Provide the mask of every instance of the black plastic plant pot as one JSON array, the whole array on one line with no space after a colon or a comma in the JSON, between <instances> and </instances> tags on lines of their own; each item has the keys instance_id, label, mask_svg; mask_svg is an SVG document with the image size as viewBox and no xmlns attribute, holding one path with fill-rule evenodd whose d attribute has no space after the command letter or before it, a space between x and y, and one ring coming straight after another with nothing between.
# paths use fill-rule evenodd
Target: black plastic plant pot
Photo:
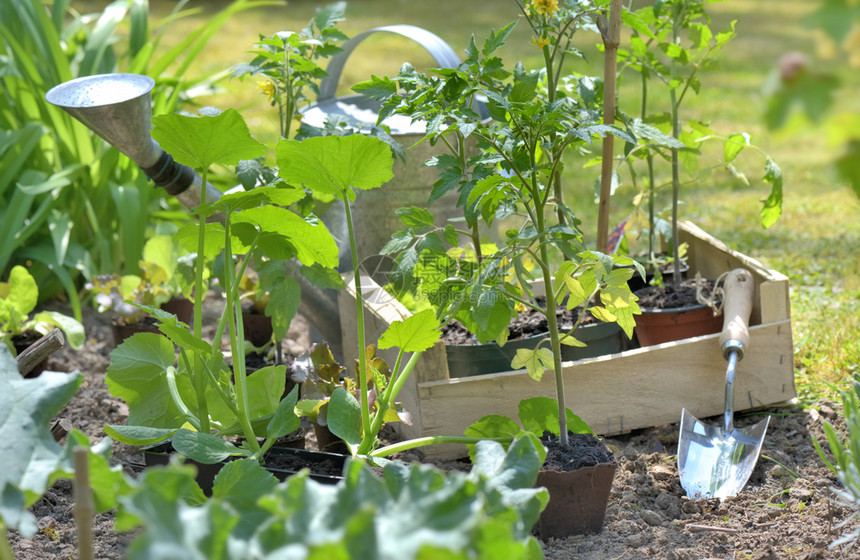
<instances>
[{"instance_id":1,"label":"black plastic plant pot","mask_svg":"<svg viewBox=\"0 0 860 560\"><path fill-rule=\"evenodd\" d=\"M283 481L307 467L310 471L310 479L323 484L336 484L343 479L342 473L348 456L340 454L321 451L273 446L265 456L264 467L277 478Z\"/></svg>"},{"instance_id":2,"label":"black plastic plant pot","mask_svg":"<svg viewBox=\"0 0 860 560\"><path fill-rule=\"evenodd\" d=\"M519 349L533 349L541 339L547 338L548 334L540 334L521 339L509 340L503 347L494 342L483 344L446 344L445 348L450 377L467 377L485 374L511 371L511 363ZM615 323L594 323L578 327L573 335L586 344L585 347L562 346L562 361L574 361L620 352L628 348L627 340L621 328Z\"/></svg>"},{"instance_id":3,"label":"black plastic plant pot","mask_svg":"<svg viewBox=\"0 0 860 560\"><path fill-rule=\"evenodd\" d=\"M185 457L184 459L186 464L194 465L197 469L196 481L205 495L211 496L215 477L223 466L231 459L212 464L206 464L200 463ZM169 463L171 455L176 453L170 441L166 441L155 445L142 448L146 467L163 466Z\"/></svg>"}]
</instances>

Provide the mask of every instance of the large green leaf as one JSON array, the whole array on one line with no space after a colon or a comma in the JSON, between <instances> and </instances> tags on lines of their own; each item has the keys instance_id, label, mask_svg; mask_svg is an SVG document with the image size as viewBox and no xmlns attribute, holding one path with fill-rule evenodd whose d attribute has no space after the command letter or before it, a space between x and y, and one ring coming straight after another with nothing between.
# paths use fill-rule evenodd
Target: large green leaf
<instances>
[{"instance_id":1,"label":"large green leaf","mask_svg":"<svg viewBox=\"0 0 860 560\"><path fill-rule=\"evenodd\" d=\"M4 436L0 442L0 514L7 525L15 525L29 535L35 530L35 521L30 514L24 512L49 486L51 476L59 466L62 454L62 450L55 441L50 429L50 421L69 401L79 387L83 377L78 373L43 372L39 377L32 379L23 379L18 371L17 363L4 345L0 345L0 432Z\"/></svg>"},{"instance_id":2,"label":"large green leaf","mask_svg":"<svg viewBox=\"0 0 860 560\"><path fill-rule=\"evenodd\" d=\"M263 206L243 211L233 218L234 224L251 224L262 233L258 242L259 248L273 259L289 257L289 252L284 252L286 247L293 247L300 262L308 266L318 263L324 267L335 268L338 263L338 252L337 243L322 223L311 224L289 210L274 206ZM243 239L244 243L249 243L251 239Z\"/></svg>"},{"instance_id":3,"label":"large green leaf","mask_svg":"<svg viewBox=\"0 0 860 560\"><path fill-rule=\"evenodd\" d=\"M170 396L166 377L168 368L173 366L175 361L174 344L164 336L151 333L138 333L127 339L110 354L111 362L107 370L106 383L111 394L124 400L129 406L128 424L161 428L176 428L183 424L184 418Z\"/></svg>"},{"instance_id":4,"label":"large green leaf","mask_svg":"<svg viewBox=\"0 0 860 560\"><path fill-rule=\"evenodd\" d=\"M475 466L470 474L453 471L445 473L429 465L391 462L385 466L382 478L361 462L349 462L342 481L334 486L315 483L303 472L274 487L270 475L252 460L233 461L222 468L214 483L213 498L200 506L190 505L187 493L191 478L176 466L148 473L133 500L126 500L126 509L140 518L145 528L128 555L132 560L160 557L159 551L169 550L177 557L239 560L253 550L258 558L288 558L321 559L375 558L383 560L494 558L538 560L543 555L531 529L548 500L547 490L533 487L542 458L529 438L517 438L507 452L496 442L480 442Z\"/></svg>"},{"instance_id":5,"label":"large green leaf","mask_svg":"<svg viewBox=\"0 0 860 560\"><path fill-rule=\"evenodd\" d=\"M362 431L360 405L353 395L340 386L333 391L328 405L327 420L331 432L349 445L358 445L362 439Z\"/></svg>"},{"instance_id":6,"label":"large green leaf","mask_svg":"<svg viewBox=\"0 0 860 560\"><path fill-rule=\"evenodd\" d=\"M265 155L265 146L253 138L240 114L231 108L222 113L197 117L179 114L160 115L152 119L153 128L152 135L153 139L178 162L196 169L206 169L213 164L236 165L243 159L251 159Z\"/></svg>"},{"instance_id":7,"label":"large green leaf","mask_svg":"<svg viewBox=\"0 0 860 560\"><path fill-rule=\"evenodd\" d=\"M441 335L433 310L426 309L401 321L396 321L392 323L379 339L378 346L381 349L396 347L405 352L421 352L432 347Z\"/></svg>"},{"instance_id":8,"label":"large green leaf","mask_svg":"<svg viewBox=\"0 0 860 560\"><path fill-rule=\"evenodd\" d=\"M301 184L314 191L343 198L346 196L353 197L351 189L365 190L379 187L392 178L393 157L387 144L377 138L357 134L348 136L334 136L310 138L302 141L281 139L276 150L280 176L288 182Z\"/></svg>"}]
</instances>

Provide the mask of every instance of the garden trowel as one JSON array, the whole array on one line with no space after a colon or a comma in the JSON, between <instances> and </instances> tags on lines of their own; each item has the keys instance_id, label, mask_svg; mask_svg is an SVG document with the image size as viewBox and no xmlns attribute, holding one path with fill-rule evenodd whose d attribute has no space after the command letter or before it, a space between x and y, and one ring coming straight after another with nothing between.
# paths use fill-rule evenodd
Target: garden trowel
<instances>
[{"instance_id":1,"label":"garden trowel","mask_svg":"<svg viewBox=\"0 0 860 560\"><path fill-rule=\"evenodd\" d=\"M748 428L738 429L733 426L733 385L736 365L742 358L749 343L748 323L752 307L755 287L751 273L744 269L735 269L728 273L724 285L724 321L720 342L723 355L728 361L726 377L724 422L722 426L706 425L683 408L678 448L678 466L681 484L688 496L695 499L710 498L723 498L737 495L749 479L757 461L769 421L769 417Z\"/></svg>"}]
</instances>

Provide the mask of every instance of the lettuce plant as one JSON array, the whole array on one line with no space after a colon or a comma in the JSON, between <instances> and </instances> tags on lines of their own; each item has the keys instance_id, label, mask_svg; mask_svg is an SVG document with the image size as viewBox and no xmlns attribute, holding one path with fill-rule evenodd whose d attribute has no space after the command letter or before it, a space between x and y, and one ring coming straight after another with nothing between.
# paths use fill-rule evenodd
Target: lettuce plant
<instances>
[{"instance_id":1,"label":"lettuce plant","mask_svg":"<svg viewBox=\"0 0 860 560\"><path fill-rule=\"evenodd\" d=\"M9 281L0 283L0 342L14 354L15 350L11 338L31 330L44 335L57 326L65 333L69 345L76 349L82 348L85 340L84 326L75 319L55 311L43 311L33 314L38 302L39 291L35 280L24 267L15 265L10 272Z\"/></svg>"},{"instance_id":2,"label":"lettuce plant","mask_svg":"<svg viewBox=\"0 0 860 560\"><path fill-rule=\"evenodd\" d=\"M170 235L157 235L147 241L143 249L143 257L139 263L140 274L114 275L99 275L87 286L93 294L99 312L112 310L119 314L127 323L137 322L145 316L145 311L135 304L151 307L158 307L176 297L191 294L191 285L190 278L194 275L191 259L195 255L188 255L180 259Z\"/></svg>"}]
</instances>

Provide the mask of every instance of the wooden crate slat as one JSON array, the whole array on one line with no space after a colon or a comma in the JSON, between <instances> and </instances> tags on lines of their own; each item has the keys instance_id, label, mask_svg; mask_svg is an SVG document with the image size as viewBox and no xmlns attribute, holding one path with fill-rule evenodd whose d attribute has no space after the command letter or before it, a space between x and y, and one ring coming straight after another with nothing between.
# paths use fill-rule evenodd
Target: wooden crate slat
<instances>
[{"instance_id":1,"label":"wooden crate slat","mask_svg":"<svg viewBox=\"0 0 860 560\"><path fill-rule=\"evenodd\" d=\"M724 407L726 363L719 348L719 335L715 334L566 364L564 368L566 400L569 408L585 420L598 434L609 435L633 429L670 424L680 421L681 408L686 408L697 417L704 418L722 414ZM524 372L507 372L488 375L418 384L423 435L461 435L468 425L486 415L500 414L516 418L518 400L536 396L555 397L554 377L548 372L538 384ZM789 320L751 328L752 346L737 367L733 401L736 412L788 401L796 396L793 379L791 334ZM428 456L441 453L456 456L456 447L427 449Z\"/></svg>"}]
</instances>

